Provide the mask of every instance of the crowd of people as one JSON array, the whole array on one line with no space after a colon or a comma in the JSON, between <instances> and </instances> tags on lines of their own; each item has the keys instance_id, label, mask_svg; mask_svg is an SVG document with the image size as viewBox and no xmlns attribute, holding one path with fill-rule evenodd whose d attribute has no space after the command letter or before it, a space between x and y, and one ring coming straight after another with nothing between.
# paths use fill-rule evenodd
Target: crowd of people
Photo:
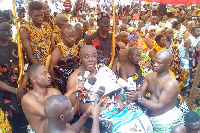
<instances>
[{"instance_id":1,"label":"crowd of people","mask_svg":"<svg viewBox=\"0 0 200 133\"><path fill-rule=\"evenodd\" d=\"M116 5L115 19L113 16L111 1L96 2L96 5L91 6L95 1L88 3L78 0L74 4L69 0L65 1L30 1L27 6L29 8L23 7L23 2L19 2L17 10L18 15L19 37L13 29L16 25L13 19L11 10L6 13L0 10L0 129L1 133L65 133L85 133L89 132L96 133L127 133L131 132L154 133L196 133L200 132L200 117L196 112L189 110L186 102L181 95L188 91L188 87L196 69L199 61L200 35L200 8L197 6L154 4L144 4L140 11L137 3L128 6ZM19 68L19 56L18 46L16 43L17 38L20 38L24 64L23 81L20 87L18 86ZM115 34L113 37L113 28L115 28Z\"/></svg>"}]
</instances>

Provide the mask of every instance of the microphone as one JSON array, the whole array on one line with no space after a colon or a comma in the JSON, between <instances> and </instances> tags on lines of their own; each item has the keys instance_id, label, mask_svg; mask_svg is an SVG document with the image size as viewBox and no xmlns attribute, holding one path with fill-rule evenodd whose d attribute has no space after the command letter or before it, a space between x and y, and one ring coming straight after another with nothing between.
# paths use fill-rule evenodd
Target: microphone
<instances>
[{"instance_id":1,"label":"microphone","mask_svg":"<svg viewBox=\"0 0 200 133\"><path fill-rule=\"evenodd\" d=\"M91 77L93 78L87 79L89 80L85 82L84 86L84 90L87 90L85 89L90 90L95 83L96 83L97 79L95 77Z\"/></svg>"},{"instance_id":2,"label":"microphone","mask_svg":"<svg viewBox=\"0 0 200 133\"><path fill-rule=\"evenodd\" d=\"M79 72L78 75L78 82L82 82L83 80L84 73L83 72Z\"/></svg>"},{"instance_id":3,"label":"microphone","mask_svg":"<svg viewBox=\"0 0 200 133\"><path fill-rule=\"evenodd\" d=\"M136 91L136 82L134 81L133 80L131 76L129 79L128 77L128 84L129 82L128 89L130 91Z\"/></svg>"},{"instance_id":4,"label":"microphone","mask_svg":"<svg viewBox=\"0 0 200 133\"><path fill-rule=\"evenodd\" d=\"M125 92L126 92L130 91L128 89L128 82L127 82L121 78L120 77L117 81L118 85L123 88Z\"/></svg>"},{"instance_id":5,"label":"microphone","mask_svg":"<svg viewBox=\"0 0 200 133\"><path fill-rule=\"evenodd\" d=\"M104 86L100 86L97 92L98 95L96 99L95 100L94 105L97 105L103 95L104 95L105 91L105 87Z\"/></svg>"},{"instance_id":6,"label":"microphone","mask_svg":"<svg viewBox=\"0 0 200 133\"><path fill-rule=\"evenodd\" d=\"M90 72L89 71L85 71L83 77L81 78L83 78L82 82L85 82L86 81L88 76L89 76Z\"/></svg>"},{"instance_id":7,"label":"microphone","mask_svg":"<svg viewBox=\"0 0 200 133\"><path fill-rule=\"evenodd\" d=\"M84 72L79 72L78 75L78 82L83 82L83 80ZM77 100L80 96L81 98L81 92L79 91L77 92L76 93L76 98Z\"/></svg>"}]
</instances>

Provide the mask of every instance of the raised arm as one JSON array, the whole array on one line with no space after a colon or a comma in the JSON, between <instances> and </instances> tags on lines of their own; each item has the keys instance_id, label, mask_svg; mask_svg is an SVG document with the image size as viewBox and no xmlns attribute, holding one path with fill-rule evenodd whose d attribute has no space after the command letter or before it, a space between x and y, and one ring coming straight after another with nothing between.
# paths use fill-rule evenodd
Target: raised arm
<instances>
[{"instance_id":1,"label":"raised arm","mask_svg":"<svg viewBox=\"0 0 200 133\"><path fill-rule=\"evenodd\" d=\"M35 58L33 55L32 49L31 46L29 38L30 40L30 38L28 30L24 28L21 28L20 30L20 34L21 42L26 53L28 60L31 64L39 63Z\"/></svg>"}]
</instances>

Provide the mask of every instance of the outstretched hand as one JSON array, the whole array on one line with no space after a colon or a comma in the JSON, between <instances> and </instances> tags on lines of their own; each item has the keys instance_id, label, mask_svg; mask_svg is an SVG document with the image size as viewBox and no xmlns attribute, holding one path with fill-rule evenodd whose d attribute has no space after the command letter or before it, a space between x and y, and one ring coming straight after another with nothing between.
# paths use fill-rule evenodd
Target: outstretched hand
<instances>
[{"instance_id":1,"label":"outstretched hand","mask_svg":"<svg viewBox=\"0 0 200 133\"><path fill-rule=\"evenodd\" d=\"M131 102L135 100L138 100L138 91L132 91L128 92L125 92L125 93L127 100Z\"/></svg>"},{"instance_id":2,"label":"outstretched hand","mask_svg":"<svg viewBox=\"0 0 200 133\"><path fill-rule=\"evenodd\" d=\"M21 87L22 88L17 88L17 100L19 103L23 95L25 95L26 91L27 90L25 90Z\"/></svg>"}]
</instances>

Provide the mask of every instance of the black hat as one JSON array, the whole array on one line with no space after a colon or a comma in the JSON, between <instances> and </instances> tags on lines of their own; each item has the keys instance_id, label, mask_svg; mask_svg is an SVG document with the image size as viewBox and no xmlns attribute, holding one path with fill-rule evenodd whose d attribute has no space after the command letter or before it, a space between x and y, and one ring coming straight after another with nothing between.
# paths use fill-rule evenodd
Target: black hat
<instances>
[{"instance_id":1,"label":"black hat","mask_svg":"<svg viewBox=\"0 0 200 133\"><path fill-rule=\"evenodd\" d=\"M97 22L103 18L106 17L110 18L108 14L105 12L101 12L99 15L98 13Z\"/></svg>"}]
</instances>

